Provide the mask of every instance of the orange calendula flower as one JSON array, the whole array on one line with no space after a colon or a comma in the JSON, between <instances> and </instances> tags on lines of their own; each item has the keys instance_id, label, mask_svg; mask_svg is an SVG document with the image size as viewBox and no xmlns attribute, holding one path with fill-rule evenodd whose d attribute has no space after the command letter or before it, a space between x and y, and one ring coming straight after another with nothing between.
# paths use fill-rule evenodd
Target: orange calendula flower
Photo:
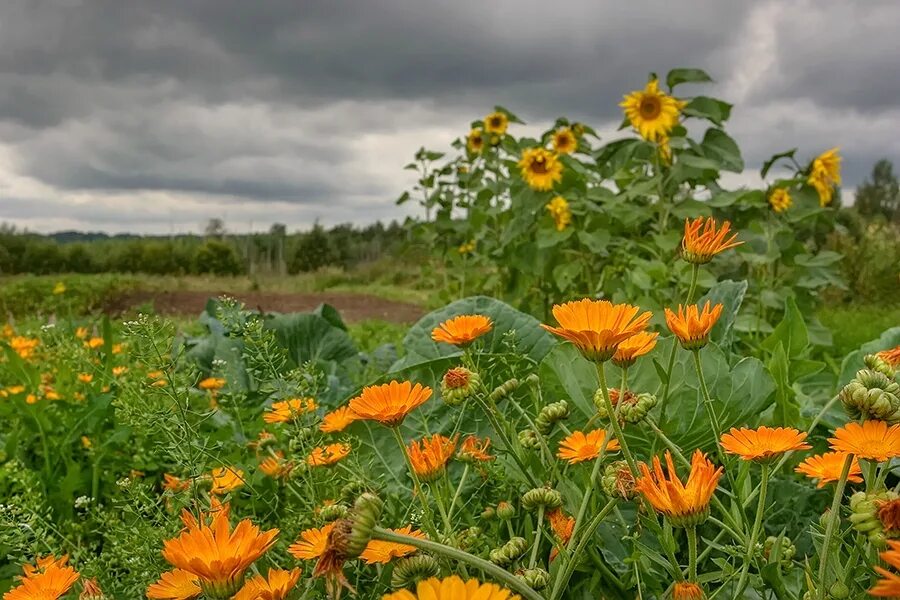
<instances>
[{"instance_id":1,"label":"orange calendula flower","mask_svg":"<svg viewBox=\"0 0 900 600\"><path fill-rule=\"evenodd\" d=\"M401 558L416 552L417 548L411 545L372 539L367 545L364 551L360 554L360 558L368 564L385 564L396 558ZM390 529L389 531L422 539L426 537L421 531L415 530L409 525L399 529Z\"/></svg>"},{"instance_id":2,"label":"orange calendula flower","mask_svg":"<svg viewBox=\"0 0 900 600\"><path fill-rule=\"evenodd\" d=\"M79 373L77 376L78 381L79 381L83 383L91 383L93 380L93 375L89 373Z\"/></svg>"},{"instance_id":3,"label":"orange calendula flower","mask_svg":"<svg viewBox=\"0 0 900 600\"><path fill-rule=\"evenodd\" d=\"M569 127L563 127L554 132L551 139L554 150L560 154L572 154L577 148L578 143L575 135Z\"/></svg>"},{"instance_id":4,"label":"orange calendula flower","mask_svg":"<svg viewBox=\"0 0 900 600\"><path fill-rule=\"evenodd\" d=\"M314 528L308 529L300 533L300 538L288 548L288 552L297 559L304 560L314 560L320 558L326 551L328 544L328 540L335 523L329 523L320 528Z\"/></svg>"},{"instance_id":5,"label":"orange calendula flower","mask_svg":"<svg viewBox=\"0 0 900 600\"><path fill-rule=\"evenodd\" d=\"M91 349L97 349L103 347L106 341L101 337L93 337L88 340L85 343L86 346Z\"/></svg>"},{"instance_id":6,"label":"orange calendula flower","mask_svg":"<svg viewBox=\"0 0 900 600\"><path fill-rule=\"evenodd\" d=\"M699 584L687 581L683 581L674 583L672 594L672 600L703 600L704 596L703 591Z\"/></svg>"},{"instance_id":7,"label":"orange calendula flower","mask_svg":"<svg viewBox=\"0 0 900 600\"><path fill-rule=\"evenodd\" d=\"M543 148L538 147L524 150L518 164L522 178L529 187L537 191L549 191L553 189L554 184L562 180L563 166L556 154Z\"/></svg>"},{"instance_id":8,"label":"orange calendula flower","mask_svg":"<svg viewBox=\"0 0 900 600\"><path fill-rule=\"evenodd\" d=\"M552 312L561 327L554 327L544 324L540 325L546 330L573 343L587 359L596 362L603 362L613 357L619 345L629 338L643 331L653 314L647 311L639 315L640 308L626 304L614 304L605 300L584 299L553 306Z\"/></svg>"},{"instance_id":9,"label":"orange calendula flower","mask_svg":"<svg viewBox=\"0 0 900 600\"><path fill-rule=\"evenodd\" d=\"M562 508L555 508L547 513L548 521L553 532L562 545L568 544L574 530L575 521L574 517L565 514Z\"/></svg>"},{"instance_id":10,"label":"orange calendula flower","mask_svg":"<svg viewBox=\"0 0 900 600\"><path fill-rule=\"evenodd\" d=\"M633 365L639 357L647 354L655 348L659 334L658 332L640 332L620 343L617 348L612 360L615 365L624 368Z\"/></svg>"},{"instance_id":11,"label":"orange calendula flower","mask_svg":"<svg viewBox=\"0 0 900 600\"><path fill-rule=\"evenodd\" d=\"M432 339L437 342L442 342L463 347L469 345L475 340L491 331L493 326L492 322L489 318L482 315L461 315L442 322L432 332Z\"/></svg>"},{"instance_id":12,"label":"orange calendula flower","mask_svg":"<svg viewBox=\"0 0 900 600\"><path fill-rule=\"evenodd\" d=\"M605 439L605 430L597 429L586 433L577 431L560 441L557 457L567 460L571 465L588 460L597 459ZM615 451L621 448L617 439L609 439L606 449L607 452Z\"/></svg>"},{"instance_id":13,"label":"orange calendula flower","mask_svg":"<svg viewBox=\"0 0 900 600\"><path fill-rule=\"evenodd\" d=\"M285 600L298 582L302 571L298 567L290 571L269 568L267 577L258 574L247 581L242 589L231 600Z\"/></svg>"},{"instance_id":14,"label":"orange calendula flower","mask_svg":"<svg viewBox=\"0 0 900 600\"><path fill-rule=\"evenodd\" d=\"M688 262L694 264L704 264L710 262L714 256L726 250L744 244L737 240L737 233L731 234L731 225L729 221L724 221L721 228L717 228L716 220L711 217L705 218L699 217L692 221L686 219L684 235L682 242L682 257Z\"/></svg>"},{"instance_id":15,"label":"orange calendula flower","mask_svg":"<svg viewBox=\"0 0 900 600\"><path fill-rule=\"evenodd\" d=\"M215 468L211 473L211 486L210 493L216 495L223 495L242 487L244 484L244 472L239 469L235 469L228 467Z\"/></svg>"},{"instance_id":16,"label":"orange calendula flower","mask_svg":"<svg viewBox=\"0 0 900 600\"><path fill-rule=\"evenodd\" d=\"M373 420L390 427L399 426L407 414L428 400L432 394L431 388L406 381L405 382L391 381L390 383L374 386L368 386L363 389L361 395L349 401L349 408L358 419Z\"/></svg>"},{"instance_id":17,"label":"orange calendula flower","mask_svg":"<svg viewBox=\"0 0 900 600\"><path fill-rule=\"evenodd\" d=\"M295 398L287 400L274 402L270 408L263 415L263 420L267 423L285 423L293 421L302 415L316 410L317 406L314 398Z\"/></svg>"},{"instance_id":18,"label":"orange calendula flower","mask_svg":"<svg viewBox=\"0 0 900 600\"><path fill-rule=\"evenodd\" d=\"M188 571L180 569L175 569L161 574L160 579L149 586L146 593L148 598L152 600L192 600L199 597L203 592L198 583L199 577Z\"/></svg>"},{"instance_id":19,"label":"orange calendula flower","mask_svg":"<svg viewBox=\"0 0 900 600\"><path fill-rule=\"evenodd\" d=\"M821 488L830 482L835 482L840 479L845 461L848 454L844 452L828 452L820 455L811 456L807 458L795 468L795 471L813 479L818 479L817 487ZM847 482L858 483L863 482L861 467L855 455L852 460Z\"/></svg>"},{"instance_id":20,"label":"orange calendula flower","mask_svg":"<svg viewBox=\"0 0 900 600\"><path fill-rule=\"evenodd\" d=\"M900 344L898 346L892 349L881 351L876 354L876 356L885 362L890 366L896 368L900 367Z\"/></svg>"},{"instance_id":21,"label":"orange calendula flower","mask_svg":"<svg viewBox=\"0 0 900 600\"><path fill-rule=\"evenodd\" d=\"M495 457L488 453L491 442L490 438L485 438L482 440L473 435L469 435L463 441L458 452L457 457L460 461L471 463L492 461Z\"/></svg>"},{"instance_id":22,"label":"orange calendula flower","mask_svg":"<svg viewBox=\"0 0 900 600\"><path fill-rule=\"evenodd\" d=\"M290 461L285 460L283 452L277 451L274 456L269 456L262 460L259 465L260 470L268 476L274 478L284 478L290 474L294 467L294 463Z\"/></svg>"},{"instance_id":23,"label":"orange calendula flower","mask_svg":"<svg viewBox=\"0 0 900 600\"><path fill-rule=\"evenodd\" d=\"M321 466L330 466L335 464L348 456L351 450L351 446L343 443L335 443L321 447L317 447L313 449L307 458L307 464L314 467Z\"/></svg>"},{"instance_id":24,"label":"orange calendula flower","mask_svg":"<svg viewBox=\"0 0 900 600\"><path fill-rule=\"evenodd\" d=\"M787 452L812 448L805 441L807 434L796 429L779 427L773 428L762 426L755 430L744 428L739 429L734 428L721 436L721 446L726 452L740 456L744 460L764 461Z\"/></svg>"},{"instance_id":25,"label":"orange calendula flower","mask_svg":"<svg viewBox=\"0 0 900 600\"><path fill-rule=\"evenodd\" d=\"M653 471L644 462L639 465L641 473L634 486L657 511L667 517L673 525L680 527L688 527L704 522L709 514L709 504L723 471L722 467L717 468L707 459L705 454L698 449L693 454L690 473L686 483L682 483L674 466L670 452L666 450L665 457L668 474L667 479L658 457L653 458Z\"/></svg>"},{"instance_id":26,"label":"orange calendula flower","mask_svg":"<svg viewBox=\"0 0 900 600\"><path fill-rule=\"evenodd\" d=\"M833 437L828 440L832 450L854 454L857 458L881 462L885 462L896 457L900 457L900 424L888 426L884 421L868 420L863 423L851 422L836 430Z\"/></svg>"},{"instance_id":27,"label":"orange calendula flower","mask_svg":"<svg viewBox=\"0 0 900 600\"><path fill-rule=\"evenodd\" d=\"M450 439L438 433L418 441L412 441L406 449L413 469L417 476L423 481L431 481L443 474L446 464L452 457L456 448L456 439Z\"/></svg>"},{"instance_id":28,"label":"orange calendula flower","mask_svg":"<svg viewBox=\"0 0 900 600\"><path fill-rule=\"evenodd\" d=\"M385 595L381 600L521 600L519 596L493 583L482 583L473 579L464 581L456 575L442 579L432 578L418 582L415 593L409 590L403 590Z\"/></svg>"},{"instance_id":29,"label":"orange calendula flower","mask_svg":"<svg viewBox=\"0 0 900 600\"><path fill-rule=\"evenodd\" d=\"M875 566L872 568L883 578L878 580L875 586L869 590L869 594L877 597L896 598L900 597L900 575L880 566ZM900 541L892 540L888 540L887 543L889 547L887 551L880 553L881 560L889 566L895 569L900 569Z\"/></svg>"},{"instance_id":30,"label":"orange calendula flower","mask_svg":"<svg viewBox=\"0 0 900 600\"><path fill-rule=\"evenodd\" d=\"M4 594L3 600L56 600L65 595L78 579L80 575L75 569L67 564L68 557L64 556L57 560L53 555L37 559L36 565L23 565L24 576L18 585Z\"/></svg>"},{"instance_id":31,"label":"orange calendula flower","mask_svg":"<svg viewBox=\"0 0 900 600\"><path fill-rule=\"evenodd\" d=\"M214 377L209 377L200 381L197 385L199 389L207 391L212 391L214 392L222 389L226 385L226 381L224 378Z\"/></svg>"},{"instance_id":32,"label":"orange calendula flower","mask_svg":"<svg viewBox=\"0 0 900 600\"><path fill-rule=\"evenodd\" d=\"M123 365L119 365L112 368L112 374L117 377L118 377L128 372L128 367Z\"/></svg>"},{"instance_id":33,"label":"orange calendula flower","mask_svg":"<svg viewBox=\"0 0 900 600\"><path fill-rule=\"evenodd\" d=\"M9 342L9 346L23 359L27 359L31 357L40 344L40 340L36 338L30 338L22 336L13 336Z\"/></svg>"},{"instance_id":34,"label":"orange calendula flower","mask_svg":"<svg viewBox=\"0 0 900 600\"><path fill-rule=\"evenodd\" d=\"M198 521L189 512L182 516L188 528L178 536L164 542L163 557L174 567L188 572L197 577L198 583L204 594L213 598L231 597L243 586L245 572L255 561L273 546L279 533L278 528L263 532L248 519L241 520L232 531L229 521L229 512L225 507L211 515L205 516Z\"/></svg>"},{"instance_id":35,"label":"orange calendula flower","mask_svg":"<svg viewBox=\"0 0 900 600\"><path fill-rule=\"evenodd\" d=\"M698 305L690 305L686 307L678 306L677 314L666 307L665 312L666 324L670 330L678 339L683 348L690 350L697 350L703 347L708 343L710 334L715 324L721 315L723 308L723 304L716 304L713 308L708 300L701 310Z\"/></svg>"},{"instance_id":36,"label":"orange calendula flower","mask_svg":"<svg viewBox=\"0 0 900 600\"><path fill-rule=\"evenodd\" d=\"M168 473L163 473L163 481L162 488L175 493L189 489L190 485L190 480L184 480L178 477Z\"/></svg>"},{"instance_id":37,"label":"orange calendula flower","mask_svg":"<svg viewBox=\"0 0 900 600\"><path fill-rule=\"evenodd\" d=\"M349 406L343 406L333 411L325 414L319 428L323 433L333 433L342 431L357 419L356 415L352 411Z\"/></svg>"},{"instance_id":38,"label":"orange calendula flower","mask_svg":"<svg viewBox=\"0 0 900 600\"><path fill-rule=\"evenodd\" d=\"M96 578L92 578L88 579L85 579L82 584L82 591L77 600L104 600L105 596L102 591Z\"/></svg>"}]
</instances>

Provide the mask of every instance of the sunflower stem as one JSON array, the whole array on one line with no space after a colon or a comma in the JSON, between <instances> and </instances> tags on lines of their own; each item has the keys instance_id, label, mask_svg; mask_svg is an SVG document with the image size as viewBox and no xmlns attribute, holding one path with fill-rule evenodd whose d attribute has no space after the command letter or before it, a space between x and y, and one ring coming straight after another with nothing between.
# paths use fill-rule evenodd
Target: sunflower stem
<instances>
[{"instance_id":1,"label":"sunflower stem","mask_svg":"<svg viewBox=\"0 0 900 600\"><path fill-rule=\"evenodd\" d=\"M831 541L838 522L840 518L840 508L844 490L852 463L853 455L849 453L845 459L840 478L837 482L829 516L822 544L818 576L818 581L817 596L818 600L825 600L826 596L826 579L830 554Z\"/></svg>"},{"instance_id":2,"label":"sunflower stem","mask_svg":"<svg viewBox=\"0 0 900 600\"><path fill-rule=\"evenodd\" d=\"M742 597L743 592L748 582L750 564L751 564L761 528L763 515L766 503L769 474L769 465L764 463L761 466L761 479L759 493L759 499L756 513L750 536L745 553L743 566L735 594L735 597Z\"/></svg>"}]
</instances>

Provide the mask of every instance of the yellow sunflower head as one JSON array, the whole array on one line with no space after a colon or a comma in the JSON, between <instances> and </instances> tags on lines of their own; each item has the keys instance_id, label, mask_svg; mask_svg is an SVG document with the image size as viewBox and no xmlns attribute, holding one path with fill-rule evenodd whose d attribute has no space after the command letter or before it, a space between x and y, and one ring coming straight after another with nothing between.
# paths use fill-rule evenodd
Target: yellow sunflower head
<instances>
[{"instance_id":1,"label":"yellow sunflower head","mask_svg":"<svg viewBox=\"0 0 900 600\"><path fill-rule=\"evenodd\" d=\"M785 188L778 187L771 191L768 198L769 203L773 211L780 214L788 210L792 204L792 198L790 192Z\"/></svg>"},{"instance_id":2,"label":"yellow sunflower head","mask_svg":"<svg viewBox=\"0 0 900 600\"><path fill-rule=\"evenodd\" d=\"M483 132L481 128L473 128L467 136L467 148L471 153L476 154L480 153L484 149L485 140Z\"/></svg>"},{"instance_id":3,"label":"yellow sunflower head","mask_svg":"<svg viewBox=\"0 0 900 600\"><path fill-rule=\"evenodd\" d=\"M484 122L485 129L488 133L493 134L502 135L506 133L509 123L509 118L504 112L496 111L485 117Z\"/></svg>"},{"instance_id":4,"label":"yellow sunflower head","mask_svg":"<svg viewBox=\"0 0 900 600\"><path fill-rule=\"evenodd\" d=\"M626 117L630 123L640 134L644 138L651 141L655 141L667 135L678 123L681 110L686 106L686 102L677 99L660 90L657 78L652 78L643 90L638 90L626 95L620 105L623 109Z\"/></svg>"},{"instance_id":5,"label":"yellow sunflower head","mask_svg":"<svg viewBox=\"0 0 900 600\"><path fill-rule=\"evenodd\" d=\"M575 133L568 127L564 127L555 131L552 136L552 146L557 153L564 154L572 154L577 148L578 142Z\"/></svg>"},{"instance_id":6,"label":"yellow sunflower head","mask_svg":"<svg viewBox=\"0 0 900 600\"><path fill-rule=\"evenodd\" d=\"M556 154L540 147L525 149L518 164L523 180L533 189L539 191L550 191L555 183L561 181L563 167Z\"/></svg>"}]
</instances>

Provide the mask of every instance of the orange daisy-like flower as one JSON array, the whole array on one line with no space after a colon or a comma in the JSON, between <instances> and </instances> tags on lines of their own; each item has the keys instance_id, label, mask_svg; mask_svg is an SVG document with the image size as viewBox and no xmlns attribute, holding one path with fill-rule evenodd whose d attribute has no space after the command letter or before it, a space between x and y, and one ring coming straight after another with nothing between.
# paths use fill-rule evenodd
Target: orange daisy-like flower
<instances>
[{"instance_id":1,"label":"orange daisy-like flower","mask_svg":"<svg viewBox=\"0 0 900 600\"><path fill-rule=\"evenodd\" d=\"M493 326L492 322L489 318L482 315L461 315L442 322L432 332L432 339L437 342L442 342L463 347L468 345L478 338L491 331Z\"/></svg>"},{"instance_id":2,"label":"orange daisy-like flower","mask_svg":"<svg viewBox=\"0 0 900 600\"><path fill-rule=\"evenodd\" d=\"M828 452L820 455L811 456L807 458L795 468L796 472L818 480L817 488L823 488L827 483L838 481L842 473L844 463L848 455L844 452ZM858 483L863 482L861 467L855 455L852 460L847 482Z\"/></svg>"},{"instance_id":3,"label":"orange daisy-like flower","mask_svg":"<svg viewBox=\"0 0 900 600\"><path fill-rule=\"evenodd\" d=\"M705 218L699 217L692 221L686 219L684 235L682 242L682 257L688 262L695 264L704 264L710 262L714 256L728 249L736 247L744 243L737 241L737 233L731 234L731 225L729 221L724 221L721 228L717 228L716 220L711 217Z\"/></svg>"},{"instance_id":4,"label":"orange daisy-like flower","mask_svg":"<svg viewBox=\"0 0 900 600\"><path fill-rule=\"evenodd\" d=\"M270 408L263 415L263 420L267 423L285 423L293 421L302 415L309 412L315 411L317 406L314 398L294 398L287 400L274 402Z\"/></svg>"},{"instance_id":5,"label":"orange daisy-like flower","mask_svg":"<svg viewBox=\"0 0 900 600\"><path fill-rule=\"evenodd\" d=\"M226 381L224 378L214 377L209 377L200 381L197 385L199 389L207 391L217 391L222 389L226 385Z\"/></svg>"},{"instance_id":6,"label":"orange daisy-like flower","mask_svg":"<svg viewBox=\"0 0 900 600\"><path fill-rule=\"evenodd\" d=\"M187 490L190 486L190 480L184 480L178 477L168 473L163 473L163 481L162 485L163 489L175 493Z\"/></svg>"},{"instance_id":7,"label":"orange daisy-like flower","mask_svg":"<svg viewBox=\"0 0 900 600\"><path fill-rule=\"evenodd\" d=\"M323 433L333 433L342 431L357 419L357 418L349 406L343 406L333 411L325 414L319 428Z\"/></svg>"},{"instance_id":8,"label":"orange daisy-like flower","mask_svg":"<svg viewBox=\"0 0 900 600\"><path fill-rule=\"evenodd\" d=\"M698 305L690 305L686 307L679 305L677 314L669 309L665 308L665 316L667 325L671 332L678 338L680 343L685 349L692 350L700 349L708 343L711 331L723 311L723 304L716 304L713 308L708 300L701 310Z\"/></svg>"},{"instance_id":9,"label":"orange daisy-like flower","mask_svg":"<svg viewBox=\"0 0 900 600\"><path fill-rule=\"evenodd\" d=\"M273 546L279 533L278 528L263 532L248 519L241 520L232 531L229 521L229 510L223 508L212 515L196 520L188 513L182 516L188 528L177 537L164 542L163 557L174 567L190 573L197 577L198 583L204 594L213 597L231 597L243 586L245 573L249 566Z\"/></svg>"},{"instance_id":10,"label":"orange daisy-like flower","mask_svg":"<svg viewBox=\"0 0 900 600\"><path fill-rule=\"evenodd\" d=\"M216 495L223 495L242 487L244 484L244 472L239 469L235 469L228 467L215 468L211 473L211 486L210 493Z\"/></svg>"},{"instance_id":11,"label":"orange daisy-like flower","mask_svg":"<svg viewBox=\"0 0 900 600\"><path fill-rule=\"evenodd\" d=\"M349 407L357 419L374 420L391 427L400 425L407 414L428 400L432 394L431 388L406 381L404 382L392 381L387 384L365 387L362 391L361 395L349 401Z\"/></svg>"},{"instance_id":12,"label":"orange daisy-like flower","mask_svg":"<svg viewBox=\"0 0 900 600\"><path fill-rule=\"evenodd\" d=\"M723 470L720 466L718 470L698 448L692 456L691 469L687 482L683 483L678 477L670 452L666 451L665 456L668 474L667 479L658 457L653 457L653 471L644 462L639 465L641 473L634 486L658 512L666 516L677 527L689 527L705 521L709 514L709 504Z\"/></svg>"},{"instance_id":13,"label":"orange daisy-like flower","mask_svg":"<svg viewBox=\"0 0 900 600\"><path fill-rule=\"evenodd\" d=\"M828 440L832 450L854 454L857 458L870 460L878 462L884 462L896 457L900 457L900 424L889 426L884 421L870 420L863 423L851 422L836 430L833 437Z\"/></svg>"},{"instance_id":14,"label":"orange daisy-like flower","mask_svg":"<svg viewBox=\"0 0 900 600\"><path fill-rule=\"evenodd\" d=\"M558 457L565 460L572 464L594 459L598 457L604 442L606 433L604 429L597 429L587 433L576 431L561 441L559 445ZM607 445L606 451L614 451L620 448L619 440L611 439Z\"/></svg>"},{"instance_id":15,"label":"orange daisy-like flower","mask_svg":"<svg viewBox=\"0 0 900 600\"><path fill-rule=\"evenodd\" d=\"M431 481L443 474L446 464L452 457L456 448L456 438L451 439L439 434L435 434L429 438L411 442L407 449L410 462L416 475L423 481Z\"/></svg>"},{"instance_id":16,"label":"orange daisy-like flower","mask_svg":"<svg viewBox=\"0 0 900 600\"><path fill-rule=\"evenodd\" d=\"M493 583L482 583L473 579L465 581L455 575L442 579L432 578L421 581L417 584L415 593L409 590L403 590L385 595L381 600L521 600L519 596Z\"/></svg>"},{"instance_id":17,"label":"orange daisy-like flower","mask_svg":"<svg viewBox=\"0 0 900 600\"><path fill-rule=\"evenodd\" d=\"M740 456L744 460L764 461L784 453L812 448L805 441L807 434L793 428L773 428L762 426L755 430L744 428L732 428L729 433L723 434L721 438L721 446L726 452Z\"/></svg>"},{"instance_id":18,"label":"orange daisy-like flower","mask_svg":"<svg viewBox=\"0 0 900 600\"><path fill-rule=\"evenodd\" d=\"M262 460L259 465L260 470L268 476L274 478L283 478L288 476L294 468L294 462L285 460L283 452L277 451L274 456L269 456Z\"/></svg>"},{"instance_id":19,"label":"orange daisy-like flower","mask_svg":"<svg viewBox=\"0 0 900 600\"><path fill-rule=\"evenodd\" d=\"M672 600L703 600L704 596L703 591L699 584L687 581L683 581L674 583L672 594Z\"/></svg>"},{"instance_id":20,"label":"orange daisy-like flower","mask_svg":"<svg viewBox=\"0 0 900 600\"><path fill-rule=\"evenodd\" d=\"M93 375L89 373L79 373L77 376L78 381L82 383L91 383L93 380Z\"/></svg>"},{"instance_id":21,"label":"orange daisy-like flower","mask_svg":"<svg viewBox=\"0 0 900 600\"><path fill-rule=\"evenodd\" d=\"M3 600L57 600L67 593L80 576L76 570L67 564L68 557L67 555L57 559L53 556L38 558L35 565L23 565L25 576L21 578L20 584L4 594Z\"/></svg>"},{"instance_id":22,"label":"orange daisy-like flower","mask_svg":"<svg viewBox=\"0 0 900 600\"><path fill-rule=\"evenodd\" d=\"M330 466L335 464L348 456L351 450L351 446L344 443L336 443L314 448L307 458L307 464L314 467L321 466Z\"/></svg>"},{"instance_id":23,"label":"orange daisy-like flower","mask_svg":"<svg viewBox=\"0 0 900 600\"><path fill-rule=\"evenodd\" d=\"M299 567L290 571L269 568L267 578L258 574L246 582L243 588L231 600L284 600L294 588L299 580L301 573Z\"/></svg>"},{"instance_id":24,"label":"orange daisy-like flower","mask_svg":"<svg viewBox=\"0 0 900 600\"><path fill-rule=\"evenodd\" d=\"M12 349L23 359L27 359L30 358L40 344L40 340L36 338L30 338L22 336L15 336L10 339L9 344Z\"/></svg>"},{"instance_id":25,"label":"orange daisy-like flower","mask_svg":"<svg viewBox=\"0 0 900 600\"><path fill-rule=\"evenodd\" d=\"M900 345L895 347L895 348L878 352L876 356L886 362L890 366L896 368L900 367Z\"/></svg>"},{"instance_id":26,"label":"orange daisy-like flower","mask_svg":"<svg viewBox=\"0 0 900 600\"><path fill-rule=\"evenodd\" d=\"M623 368L628 367L635 363L637 358L650 352L655 348L659 334L658 332L640 332L620 343L617 348L612 360L615 365Z\"/></svg>"},{"instance_id":27,"label":"orange daisy-like flower","mask_svg":"<svg viewBox=\"0 0 900 600\"><path fill-rule=\"evenodd\" d=\"M893 572L880 566L873 566L874 570L882 577L873 588L869 590L869 594L877 597L896 598L900 598L900 575ZM888 540L887 543L889 547L887 551L880 553L881 560L894 569L900 569L900 541L892 540Z\"/></svg>"},{"instance_id":28,"label":"orange daisy-like flower","mask_svg":"<svg viewBox=\"0 0 900 600\"><path fill-rule=\"evenodd\" d=\"M490 438L485 438L482 440L473 435L469 435L463 440L456 458L462 461L471 463L492 461L495 457L488 453L491 442Z\"/></svg>"},{"instance_id":29,"label":"orange daisy-like flower","mask_svg":"<svg viewBox=\"0 0 900 600\"><path fill-rule=\"evenodd\" d=\"M568 515L560 508L555 508L547 513L548 520L552 531L562 545L568 544L574 530L575 521L574 517Z\"/></svg>"},{"instance_id":30,"label":"orange daisy-like flower","mask_svg":"<svg viewBox=\"0 0 900 600\"><path fill-rule=\"evenodd\" d=\"M613 357L619 345L629 338L643 331L653 314L648 311L639 315L640 308L626 304L614 304L605 300L583 299L554 306L552 312L561 327L554 327L544 324L540 325L546 330L573 343L589 361L602 362Z\"/></svg>"},{"instance_id":31,"label":"orange daisy-like flower","mask_svg":"<svg viewBox=\"0 0 900 600\"><path fill-rule=\"evenodd\" d=\"M162 573L159 580L148 587L146 594L149 599L154 600L192 600L199 597L202 591L198 583L199 577L188 571L180 569L176 569Z\"/></svg>"},{"instance_id":32,"label":"orange daisy-like flower","mask_svg":"<svg viewBox=\"0 0 900 600\"><path fill-rule=\"evenodd\" d=\"M360 558L364 560L367 564L374 564L376 563L385 564L396 558L401 558L416 552L417 548L408 544L396 543L373 539L367 545L364 551L360 554ZM420 531L414 530L409 525L403 528L388 530L397 533L423 539L427 536Z\"/></svg>"},{"instance_id":33,"label":"orange daisy-like flower","mask_svg":"<svg viewBox=\"0 0 900 600\"><path fill-rule=\"evenodd\" d=\"M304 560L314 560L320 558L325 552L328 546L328 540L335 523L329 523L320 528L314 528L308 529L300 533L300 538L288 548L288 552L297 559Z\"/></svg>"}]
</instances>

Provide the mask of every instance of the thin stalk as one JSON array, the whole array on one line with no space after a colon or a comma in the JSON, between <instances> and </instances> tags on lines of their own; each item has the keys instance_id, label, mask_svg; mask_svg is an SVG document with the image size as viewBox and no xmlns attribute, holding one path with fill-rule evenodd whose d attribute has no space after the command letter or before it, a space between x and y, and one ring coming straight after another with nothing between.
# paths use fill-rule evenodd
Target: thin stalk
<instances>
[{"instance_id":1,"label":"thin stalk","mask_svg":"<svg viewBox=\"0 0 900 600\"><path fill-rule=\"evenodd\" d=\"M699 349L692 352L694 359L694 363L704 400L704 406L705 406L712 425L718 456L723 466L726 462L725 456L721 446L720 437L723 432L714 408L712 399L704 376L699 353Z\"/></svg>"},{"instance_id":2,"label":"thin stalk","mask_svg":"<svg viewBox=\"0 0 900 600\"><path fill-rule=\"evenodd\" d=\"M414 485L414 496L417 496L422 506L426 522L433 531L437 531L433 523L430 506L424 494L422 485L417 475L407 452L407 449L398 427L390 427L391 430L405 460L409 473Z\"/></svg>"},{"instance_id":3,"label":"thin stalk","mask_svg":"<svg viewBox=\"0 0 900 600\"><path fill-rule=\"evenodd\" d=\"M457 487L448 510L448 516L451 517L455 506L465 482L470 468L470 464L466 463L459 483Z\"/></svg>"},{"instance_id":4,"label":"thin stalk","mask_svg":"<svg viewBox=\"0 0 900 600\"><path fill-rule=\"evenodd\" d=\"M500 437L506 449L512 456L521 473L532 487L538 487L539 483L534 477L524 463L518 453L517 449L512 443L501 426L495 413L496 407L489 406L483 399L478 399L479 404L481 405L496 434Z\"/></svg>"},{"instance_id":5,"label":"thin stalk","mask_svg":"<svg viewBox=\"0 0 900 600\"><path fill-rule=\"evenodd\" d=\"M544 517L544 506L540 505L538 508L537 524L535 533L535 537L529 562L529 569L535 568L537 561L538 553L542 537L542 533Z\"/></svg>"},{"instance_id":6,"label":"thin stalk","mask_svg":"<svg viewBox=\"0 0 900 600\"><path fill-rule=\"evenodd\" d=\"M557 600L567 584L574 570L574 566L576 562L575 558L579 556L581 551L587 543L596 528L605 518L611 510L615 507L616 499L611 499L589 523L585 530L586 533L580 539L573 552L569 553L569 560L561 566L549 597L550 600Z\"/></svg>"},{"instance_id":7,"label":"thin stalk","mask_svg":"<svg viewBox=\"0 0 900 600\"><path fill-rule=\"evenodd\" d=\"M841 475L837 483L825 532L822 545L818 576L818 581L817 596L818 600L825 600L826 596L826 585L825 581L828 569L831 541L835 531L836 525L840 518L840 509L842 497L852 463L853 455L849 453L845 459Z\"/></svg>"},{"instance_id":8,"label":"thin stalk","mask_svg":"<svg viewBox=\"0 0 900 600\"><path fill-rule=\"evenodd\" d=\"M685 529L688 543L689 565L689 581L693 582L697 582L697 556L698 554L697 545L698 547L696 526L692 526Z\"/></svg>"},{"instance_id":9,"label":"thin stalk","mask_svg":"<svg viewBox=\"0 0 900 600\"><path fill-rule=\"evenodd\" d=\"M617 412L613 407L610 398L603 363L597 363L597 369L598 377L606 409L609 416L611 426L619 442L622 452L631 472L632 476L637 477L638 473L635 461L631 453L617 418Z\"/></svg>"},{"instance_id":10,"label":"thin stalk","mask_svg":"<svg viewBox=\"0 0 900 600\"><path fill-rule=\"evenodd\" d=\"M745 553L743 566L735 595L735 597L741 597L748 582L750 564L751 564L760 532L762 523L762 519L766 503L769 474L769 465L765 464L761 464L761 479L758 504L755 518Z\"/></svg>"},{"instance_id":11,"label":"thin stalk","mask_svg":"<svg viewBox=\"0 0 900 600\"><path fill-rule=\"evenodd\" d=\"M667 377L663 392L660 408L660 424L664 424L665 420L667 405L672 377L672 371L678 346L678 340L673 338L673 343L666 369ZM699 265L692 264L691 280L685 304L691 304L696 288L699 271Z\"/></svg>"}]
</instances>

